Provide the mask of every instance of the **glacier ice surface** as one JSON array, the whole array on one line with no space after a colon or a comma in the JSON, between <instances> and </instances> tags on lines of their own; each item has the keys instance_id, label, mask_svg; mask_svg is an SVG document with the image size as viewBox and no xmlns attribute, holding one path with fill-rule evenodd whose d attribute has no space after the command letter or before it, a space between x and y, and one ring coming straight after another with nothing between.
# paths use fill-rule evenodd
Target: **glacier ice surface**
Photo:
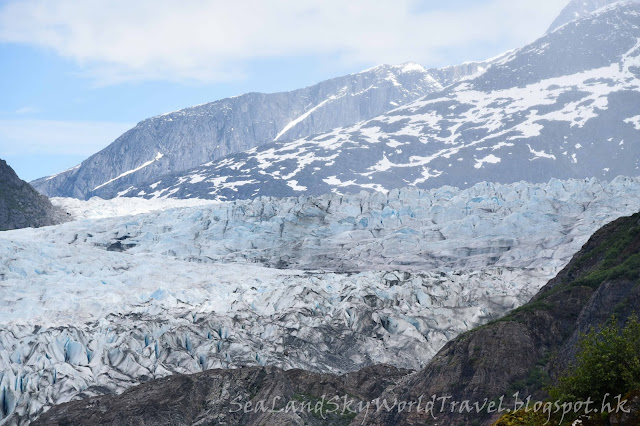
<instances>
[{"instance_id":1,"label":"glacier ice surface","mask_svg":"<svg viewBox=\"0 0 640 426\"><path fill-rule=\"evenodd\" d=\"M76 220L56 227L0 232L0 412L3 425L29 421L50 406L84 396L118 392L144 381L172 374L249 365L269 365L340 373L380 362L407 368L421 368L450 338L521 305L562 268L595 230L613 219L640 210L640 178L617 178L610 182L587 180L553 180L545 184L479 184L464 190L448 187L430 190L404 189L378 193L223 202L164 200L53 200L71 211Z\"/></svg>"}]
</instances>

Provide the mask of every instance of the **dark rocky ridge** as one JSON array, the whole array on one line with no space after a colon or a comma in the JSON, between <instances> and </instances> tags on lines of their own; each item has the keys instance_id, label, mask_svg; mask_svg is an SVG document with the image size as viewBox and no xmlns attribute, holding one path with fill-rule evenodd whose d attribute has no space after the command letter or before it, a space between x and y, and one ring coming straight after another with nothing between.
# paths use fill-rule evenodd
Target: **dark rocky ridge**
<instances>
[{"instance_id":1,"label":"dark rocky ridge","mask_svg":"<svg viewBox=\"0 0 640 426\"><path fill-rule=\"evenodd\" d=\"M14 171L4 160L0 160L0 231L30 227L38 227L56 224L62 221L64 214L54 207L46 197L40 194L32 187L27 183L21 180Z\"/></svg>"},{"instance_id":2,"label":"dark rocky ridge","mask_svg":"<svg viewBox=\"0 0 640 426\"><path fill-rule=\"evenodd\" d=\"M272 413L255 410L244 413L243 405L250 401L253 407L263 400L266 408L284 409L288 400L299 404L310 403L312 408L326 396L325 401L336 395L347 395L355 404L375 398L386 387L409 372L392 367L379 365L341 376L311 373L300 370L283 370L272 367L256 367L231 370L211 370L198 374L186 376L172 376L136 387L118 396L108 396L87 400L72 402L53 409L41 416L34 425L172 425L235 425L248 424L276 426L281 425L348 425L354 416L348 413L324 413L324 419L321 413L299 412L280 412Z\"/></svg>"},{"instance_id":3,"label":"dark rocky ridge","mask_svg":"<svg viewBox=\"0 0 640 426\"><path fill-rule=\"evenodd\" d=\"M284 372L270 367L233 370L215 370L192 376L175 376L133 388L120 396L107 396L69 403L52 408L35 423L44 425L97 424L165 425L172 424L305 424L361 424L390 425L457 424L491 424L496 415L466 416L448 413L439 414L436 421L424 414L382 410L357 416L340 416L327 421L312 415L302 418L280 413L270 418L257 415L229 416L230 404L239 393L254 401L280 396L286 399L315 401L323 395L352 395L357 402L380 397L389 401L416 401L422 396L428 400L432 394L452 396L455 401L481 401L515 393L544 399L543 387L562 373L573 358L579 333L606 322L614 312L623 324L640 304L640 213L611 223L595 233L568 265L527 304L500 319L460 336L446 345L425 369L411 374L383 366L370 367L341 377L292 370Z\"/></svg>"}]
</instances>

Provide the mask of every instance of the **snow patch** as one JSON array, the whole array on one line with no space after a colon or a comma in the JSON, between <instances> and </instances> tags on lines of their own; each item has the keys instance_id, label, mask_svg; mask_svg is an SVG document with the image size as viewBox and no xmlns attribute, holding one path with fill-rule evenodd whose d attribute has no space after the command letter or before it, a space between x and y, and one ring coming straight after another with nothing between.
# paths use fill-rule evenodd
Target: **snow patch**
<instances>
[{"instance_id":1,"label":"snow patch","mask_svg":"<svg viewBox=\"0 0 640 426\"><path fill-rule=\"evenodd\" d=\"M484 164L496 164L501 162L501 158L498 157L492 154L489 155L481 159L476 159L476 163L474 166L474 168L478 169L482 168Z\"/></svg>"},{"instance_id":2,"label":"snow patch","mask_svg":"<svg viewBox=\"0 0 640 426\"><path fill-rule=\"evenodd\" d=\"M549 154L544 151L537 151L532 148L528 143L527 146L529 149L530 153L534 154L534 158L533 158L529 160L532 161L542 158L556 160L556 156L552 154Z\"/></svg>"},{"instance_id":3,"label":"snow patch","mask_svg":"<svg viewBox=\"0 0 640 426\"><path fill-rule=\"evenodd\" d=\"M286 125L277 135L274 140L275 141L279 140L282 136L298 124L303 121L308 117L314 112L322 107L328 103L345 96L347 91L347 87L343 87L337 95L333 95L328 98L317 105L313 107Z\"/></svg>"},{"instance_id":4,"label":"snow patch","mask_svg":"<svg viewBox=\"0 0 640 426\"><path fill-rule=\"evenodd\" d=\"M146 162L140 166L134 169L127 171L112 179L100 185L96 186L93 190L94 191L107 185L126 176L136 172L142 169L147 167L155 162L159 160L163 157L163 154L158 152L154 159Z\"/></svg>"},{"instance_id":5,"label":"snow patch","mask_svg":"<svg viewBox=\"0 0 640 426\"><path fill-rule=\"evenodd\" d=\"M639 116L635 116L624 120L625 123L628 123L633 125L636 130L640 130L640 114Z\"/></svg>"},{"instance_id":6,"label":"snow patch","mask_svg":"<svg viewBox=\"0 0 640 426\"><path fill-rule=\"evenodd\" d=\"M287 180L287 185L293 189L295 191L306 191L307 189L307 187L306 186L298 185L298 181L294 180L289 180L288 182Z\"/></svg>"}]
</instances>

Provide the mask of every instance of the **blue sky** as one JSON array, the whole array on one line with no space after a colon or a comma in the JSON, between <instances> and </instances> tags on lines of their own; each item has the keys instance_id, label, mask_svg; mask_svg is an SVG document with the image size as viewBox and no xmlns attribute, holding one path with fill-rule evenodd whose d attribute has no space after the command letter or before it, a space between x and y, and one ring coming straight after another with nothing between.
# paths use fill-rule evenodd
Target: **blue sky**
<instances>
[{"instance_id":1,"label":"blue sky","mask_svg":"<svg viewBox=\"0 0 640 426\"><path fill-rule=\"evenodd\" d=\"M269 92L290 90L383 63L417 62L428 68L488 58L530 42L541 36L568 0L451 0L447 2L428 0L295 0L246 0L239 2L212 0L191 0L185 3L172 0L0 0L0 158L6 159L23 179L30 180L70 168L104 147L137 122L154 115L251 91Z\"/></svg>"}]
</instances>

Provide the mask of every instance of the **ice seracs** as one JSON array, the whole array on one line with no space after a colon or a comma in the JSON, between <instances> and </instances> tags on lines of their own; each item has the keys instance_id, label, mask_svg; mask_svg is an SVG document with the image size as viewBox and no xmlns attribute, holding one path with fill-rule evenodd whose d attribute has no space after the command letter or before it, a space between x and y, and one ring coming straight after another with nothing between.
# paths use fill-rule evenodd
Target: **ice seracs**
<instances>
[{"instance_id":1,"label":"ice seracs","mask_svg":"<svg viewBox=\"0 0 640 426\"><path fill-rule=\"evenodd\" d=\"M270 365L330 372L353 371L372 364L384 363L419 369L452 337L526 302L579 249L593 231L612 219L640 209L640 178L619 178L610 182L594 180L553 180L546 184L480 184L462 191L448 186L427 191L410 188L374 193L280 199L264 197L253 200L218 203L204 200L141 199L89 200L54 199L54 203L69 209L77 220L60 226L0 233L0 387L4 424L24 424L50 405L85 396L120 391L145 380L211 368L232 368L244 365Z\"/></svg>"}]
</instances>

